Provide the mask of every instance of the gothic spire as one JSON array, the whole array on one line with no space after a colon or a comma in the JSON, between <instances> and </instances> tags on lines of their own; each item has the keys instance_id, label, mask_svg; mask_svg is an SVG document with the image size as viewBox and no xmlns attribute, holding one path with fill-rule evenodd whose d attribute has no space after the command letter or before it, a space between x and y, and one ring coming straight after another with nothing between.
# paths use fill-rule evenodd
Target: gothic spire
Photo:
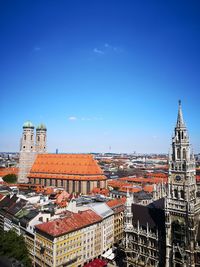
<instances>
[{"instance_id":1,"label":"gothic spire","mask_svg":"<svg viewBox=\"0 0 200 267\"><path fill-rule=\"evenodd\" d=\"M178 114L176 127L185 127L185 124L183 118L182 109L181 104L181 100L179 100L179 105Z\"/></svg>"}]
</instances>

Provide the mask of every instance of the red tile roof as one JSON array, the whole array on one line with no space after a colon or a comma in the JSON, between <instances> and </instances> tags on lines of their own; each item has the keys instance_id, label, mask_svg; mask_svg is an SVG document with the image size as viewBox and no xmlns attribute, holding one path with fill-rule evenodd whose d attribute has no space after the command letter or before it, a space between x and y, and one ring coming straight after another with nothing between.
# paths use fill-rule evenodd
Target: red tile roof
<instances>
[{"instance_id":1,"label":"red tile roof","mask_svg":"<svg viewBox=\"0 0 200 267\"><path fill-rule=\"evenodd\" d=\"M8 174L16 174L17 175L19 170L20 169L15 167L12 167L8 168L0 168L0 177L2 177Z\"/></svg>"},{"instance_id":2,"label":"red tile roof","mask_svg":"<svg viewBox=\"0 0 200 267\"><path fill-rule=\"evenodd\" d=\"M118 199L118 198L111 200L110 200L107 202L105 203L111 208L112 208L122 205L124 205L126 201L126 198L125 197Z\"/></svg>"},{"instance_id":3,"label":"red tile roof","mask_svg":"<svg viewBox=\"0 0 200 267\"><path fill-rule=\"evenodd\" d=\"M154 191L154 186L152 185L145 185L143 188L144 191L151 193Z\"/></svg>"},{"instance_id":4,"label":"red tile roof","mask_svg":"<svg viewBox=\"0 0 200 267\"><path fill-rule=\"evenodd\" d=\"M28 176L30 178L47 178L51 179L51 178L75 180L106 180L106 178L103 174L103 172L97 162L92 155L82 154L39 154L36 159L34 163Z\"/></svg>"},{"instance_id":5,"label":"red tile roof","mask_svg":"<svg viewBox=\"0 0 200 267\"><path fill-rule=\"evenodd\" d=\"M108 196L109 192L109 190L105 188L101 188L95 187L97 188L93 188L92 193L93 194L101 194L107 196Z\"/></svg>"},{"instance_id":6,"label":"red tile roof","mask_svg":"<svg viewBox=\"0 0 200 267\"><path fill-rule=\"evenodd\" d=\"M37 229L41 232L47 233L49 235L54 237L63 235L67 233L72 232L74 231L90 225L101 221L102 219L101 217L91 210L85 210L87 211L82 211L78 213L74 213L70 212L67 213L67 217L51 221L37 225L36 226L36 231Z\"/></svg>"},{"instance_id":7,"label":"red tile roof","mask_svg":"<svg viewBox=\"0 0 200 267\"><path fill-rule=\"evenodd\" d=\"M127 177L119 178L120 181L132 182L139 183L149 183L153 184L158 183L167 182L167 176L163 176L163 178L157 177L146 178L142 177Z\"/></svg>"}]
</instances>

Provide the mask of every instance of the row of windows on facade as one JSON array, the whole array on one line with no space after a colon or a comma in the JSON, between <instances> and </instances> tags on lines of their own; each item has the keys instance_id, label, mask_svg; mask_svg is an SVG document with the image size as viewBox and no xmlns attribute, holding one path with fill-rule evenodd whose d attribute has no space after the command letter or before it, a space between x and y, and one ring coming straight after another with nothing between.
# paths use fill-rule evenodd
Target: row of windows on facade
<instances>
[{"instance_id":1,"label":"row of windows on facade","mask_svg":"<svg viewBox=\"0 0 200 267\"><path fill-rule=\"evenodd\" d=\"M70 187L69 182L70 182L69 180L53 179L54 178L48 179L49 178L45 179L41 179L40 182L41 180L40 184L43 180L43 185L45 186L49 185L47 186L52 186L53 184L52 179L54 182L55 186L59 186L63 187L64 186L64 182L65 180L67 184L66 185L66 190L69 191L69 185ZM72 191L75 192L76 190L76 183L78 182L78 189L80 193L82 189L82 183L83 181L77 181L73 180L72 183ZM88 181L87 182L87 191L89 194L91 187L90 189L91 184L90 183L92 182ZM33 182L35 185L37 181L36 179L38 178L34 178L33 181ZM97 187L100 187L100 181L97 181Z\"/></svg>"},{"instance_id":2,"label":"row of windows on facade","mask_svg":"<svg viewBox=\"0 0 200 267\"><path fill-rule=\"evenodd\" d=\"M182 132L178 131L176 135L177 139L177 140L181 141L180 140L188 138L187 137L187 136L186 132L180 131Z\"/></svg>"},{"instance_id":3,"label":"row of windows on facade","mask_svg":"<svg viewBox=\"0 0 200 267\"><path fill-rule=\"evenodd\" d=\"M128 251L127 256L133 258L133 259L135 258L139 259L137 260L140 261L145 262L146 261L146 257L144 256L139 256L138 253L132 252L133 253L129 252ZM158 253L155 251L150 250L144 251L143 249L143 253L146 253L148 256L149 258L149 256L156 257L158 256ZM152 263L155 263L154 259L153 261L152 259ZM130 265L128 266L130 267Z\"/></svg>"},{"instance_id":4,"label":"row of windows on facade","mask_svg":"<svg viewBox=\"0 0 200 267\"><path fill-rule=\"evenodd\" d=\"M42 136L37 136L37 141L42 141L42 137L41 139ZM27 139L27 137L25 134L24 136L24 141L28 140ZM46 137L44 135L43 137L43 141L45 142L46 141ZM31 142L33 139L33 135L31 135Z\"/></svg>"},{"instance_id":5,"label":"row of windows on facade","mask_svg":"<svg viewBox=\"0 0 200 267\"><path fill-rule=\"evenodd\" d=\"M130 235L129 239L132 243L132 241L134 242L142 244L145 244L151 247L152 248L156 248L157 246L157 241L148 239L149 238L143 237L139 237L135 235L131 236Z\"/></svg>"},{"instance_id":6,"label":"row of windows on facade","mask_svg":"<svg viewBox=\"0 0 200 267\"><path fill-rule=\"evenodd\" d=\"M25 147L27 146L23 146L23 149L27 148ZM43 148L45 149L47 147L44 146ZM33 146L31 146L31 149L33 149Z\"/></svg>"},{"instance_id":7,"label":"row of windows on facade","mask_svg":"<svg viewBox=\"0 0 200 267\"><path fill-rule=\"evenodd\" d=\"M181 149L179 148L177 148L177 159L181 159ZM182 153L182 159L186 159L186 150L187 149L183 148ZM173 155L175 155L175 151L173 151Z\"/></svg>"}]
</instances>

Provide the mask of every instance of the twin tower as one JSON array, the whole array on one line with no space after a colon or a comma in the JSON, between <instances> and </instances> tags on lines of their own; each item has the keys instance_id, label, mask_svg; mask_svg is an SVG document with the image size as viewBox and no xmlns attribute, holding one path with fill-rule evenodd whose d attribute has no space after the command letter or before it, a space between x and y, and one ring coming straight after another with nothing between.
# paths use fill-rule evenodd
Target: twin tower
<instances>
[{"instance_id":1,"label":"twin tower","mask_svg":"<svg viewBox=\"0 0 200 267\"><path fill-rule=\"evenodd\" d=\"M20 147L19 166L18 182L21 183L27 183L28 181L27 176L34 162L36 155L46 153L46 137L47 129L45 125L44 124L40 124L36 129L36 134L35 136L34 130L34 126L31 121L26 121L23 126L23 130Z\"/></svg>"}]
</instances>

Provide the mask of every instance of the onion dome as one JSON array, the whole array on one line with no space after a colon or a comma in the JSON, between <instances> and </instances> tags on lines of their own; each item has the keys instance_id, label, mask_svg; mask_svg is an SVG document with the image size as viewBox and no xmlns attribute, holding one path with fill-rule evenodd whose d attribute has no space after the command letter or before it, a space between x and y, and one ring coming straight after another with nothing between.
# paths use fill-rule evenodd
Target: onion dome
<instances>
[{"instance_id":1,"label":"onion dome","mask_svg":"<svg viewBox=\"0 0 200 267\"><path fill-rule=\"evenodd\" d=\"M36 129L37 130L42 130L46 131L47 129L45 125L45 124L42 123L38 125Z\"/></svg>"},{"instance_id":2,"label":"onion dome","mask_svg":"<svg viewBox=\"0 0 200 267\"><path fill-rule=\"evenodd\" d=\"M34 128L34 126L31 121L27 121L23 124L23 128Z\"/></svg>"}]
</instances>

